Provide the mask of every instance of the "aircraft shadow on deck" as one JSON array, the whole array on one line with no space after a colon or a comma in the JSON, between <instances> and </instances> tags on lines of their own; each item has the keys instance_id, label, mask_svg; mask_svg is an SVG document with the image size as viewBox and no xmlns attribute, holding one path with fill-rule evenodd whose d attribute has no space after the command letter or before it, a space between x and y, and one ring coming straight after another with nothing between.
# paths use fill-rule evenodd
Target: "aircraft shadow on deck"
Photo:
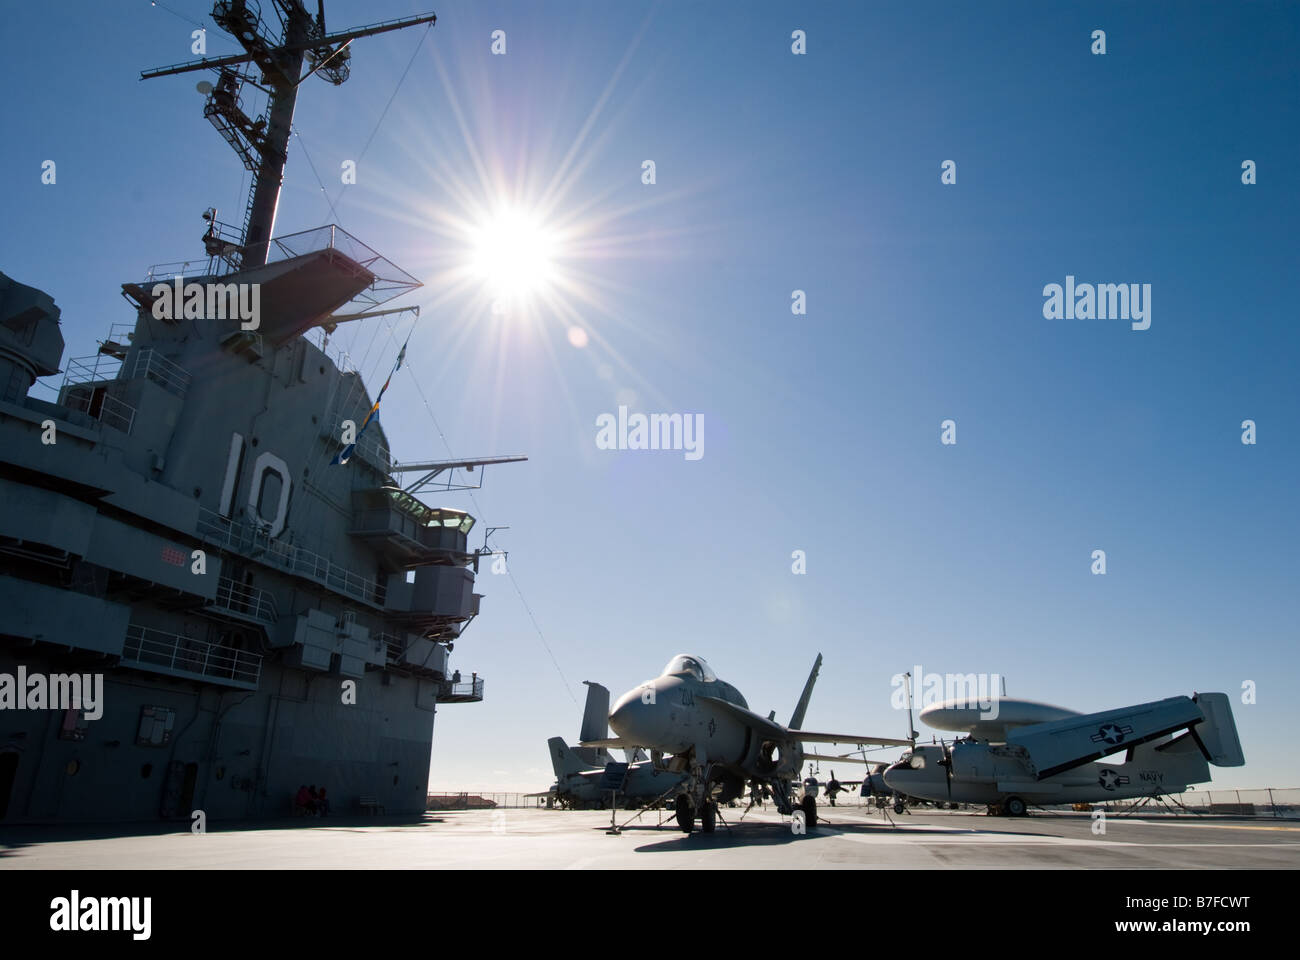
<instances>
[{"instance_id":1,"label":"aircraft shadow on deck","mask_svg":"<svg viewBox=\"0 0 1300 960\"><path fill-rule=\"evenodd\" d=\"M895 836L900 834L920 839L930 836L952 837L967 834L982 834L990 832L976 828L955 831L951 828L906 825L908 830L900 831L897 825L885 822L864 823L824 821L803 836L793 833L788 822L734 822L729 830L720 824L715 833L705 834L697 830L688 836L668 822L657 828L654 824L633 824L623 828L623 833L633 835L639 840L642 834L661 835L652 842L636 847L636 852L664 852L682 850L704 850L750 846L771 846L829 838L839 834ZM1027 831L997 831L1032 837L1041 835Z\"/></svg>"}]
</instances>

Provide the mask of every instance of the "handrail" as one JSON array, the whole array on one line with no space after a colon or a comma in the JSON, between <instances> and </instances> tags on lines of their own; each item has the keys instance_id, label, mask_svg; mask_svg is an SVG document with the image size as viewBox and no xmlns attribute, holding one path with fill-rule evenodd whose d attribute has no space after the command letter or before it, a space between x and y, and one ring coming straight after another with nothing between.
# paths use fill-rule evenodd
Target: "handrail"
<instances>
[{"instance_id":1,"label":"handrail","mask_svg":"<svg viewBox=\"0 0 1300 960\"><path fill-rule=\"evenodd\" d=\"M137 352L130 379L148 378L175 395L183 397L187 391L192 376L182 367L164 356L152 347L145 347Z\"/></svg>"},{"instance_id":2,"label":"handrail","mask_svg":"<svg viewBox=\"0 0 1300 960\"><path fill-rule=\"evenodd\" d=\"M381 580L364 577L311 550L273 538L247 524L227 518L206 508L199 508L198 535L209 542L218 544L263 563L327 586L338 592L381 608L387 591Z\"/></svg>"},{"instance_id":3,"label":"handrail","mask_svg":"<svg viewBox=\"0 0 1300 960\"><path fill-rule=\"evenodd\" d=\"M243 613L271 624L277 622L278 616L273 594L266 590L252 587L238 582L229 577L221 577L218 581L218 588L212 605L236 613Z\"/></svg>"},{"instance_id":4,"label":"handrail","mask_svg":"<svg viewBox=\"0 0 1300 960\"><path fill-rule=\"evenodd\" d=\"M146 667L162 667L174 672L256 687L260 681L261 655L135 624L128 624L122 656L122 662Z\"/></svg>"},{"instance_id":5,"label":"handrail","mask_svg":"<svg viewBox=\"0 0 1300 960\"><path fill-rule=\"evenodd\" d=\"M74 384L72 388L62 392L61 405L69 409L85 413L97 423L108 426L125 434L131 434L136 408L104 391L97 399L92 392L89 396L81 390L75 389L81 384ZM98 408L94 409L97 401Z\"/></svg>"}]
</instances>

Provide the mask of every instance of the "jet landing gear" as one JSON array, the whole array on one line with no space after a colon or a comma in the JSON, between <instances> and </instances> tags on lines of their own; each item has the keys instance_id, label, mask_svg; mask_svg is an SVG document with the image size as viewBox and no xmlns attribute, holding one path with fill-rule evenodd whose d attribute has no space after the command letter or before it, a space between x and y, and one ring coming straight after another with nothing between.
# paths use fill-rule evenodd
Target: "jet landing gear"
<instances>
[{"instance_id":1,"label":"jet landing gear","mask_svg":"<svg viewBox=\"0 0 1300 960\"><path fill-rule=\"evenodd\" d=\"M800 810L804 813L805 826L810 829L816 826L817 818L816 799L811 796L804 796L800 803Z\"/></svg>"},{"instance_id":2,"label":"jet landing gear","mask_svg":"<svg viewBox=\"0 0 1300 960\"><path fill-rule=\"evenodd\" d=\"M988 809L988 815L993 816L1021 817L1027 815L1027 805L1022 798L1013 796L1006 799L1000 804L989 804Z\"/></svg>"},{"instance_id":3,"label":"jet landing gear","mask_svg":"<svg viewBox=\"0 0 1300 960\"><path fill-rule=\"evenodd\" d=\"M694 830L696 818L696 809L687 796L679 794L675 803L675 815L679 828L683 832L689 834ZM698 813L702 833L710 834L715 832L719 817L718 806L715 801L709 800L702 805Z\"/></svg>"},{"instance_id":4,"label":"jet landing gear","mask_svg":"<svg viewBox=\"0 0 1300 960\"><path fill-rule=\"evenodd\" d=\"M708 801L702 809L700 819L702 832L707 834L715 832L718 813L716 802Z\"/></svg>"},{"instance_id":5,"label":"jet landing gear","mask_svg":"<svg viewBox=\"0 0 1300 960\"><path fill-rule=\"evenodd\" d=\"M695 812L690 800L686 795L679 795L675 802L675 816L679 827L683 832L688 834L693 831L695 822Z\"/></svg>"}]
</instances>

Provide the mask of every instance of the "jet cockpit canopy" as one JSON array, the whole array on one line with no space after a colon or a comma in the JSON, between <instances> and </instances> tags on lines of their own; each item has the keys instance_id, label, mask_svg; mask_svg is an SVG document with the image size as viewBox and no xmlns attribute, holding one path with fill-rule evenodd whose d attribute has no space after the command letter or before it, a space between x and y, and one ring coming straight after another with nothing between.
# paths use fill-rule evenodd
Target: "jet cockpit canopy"
<instances>
[{"instance_id":1,"label":"jet cockpit canopy","mask_svg":"<svg viewBox=\"0 0 1300 960\"><path fill-rule=\"evenodd\" d=\"M689 675L702 682L713 682L718 679L707 663L702 658L681 654L674 657L666 666L661 675L665 676L680 675Z\"/></svg>"}]
</instances>

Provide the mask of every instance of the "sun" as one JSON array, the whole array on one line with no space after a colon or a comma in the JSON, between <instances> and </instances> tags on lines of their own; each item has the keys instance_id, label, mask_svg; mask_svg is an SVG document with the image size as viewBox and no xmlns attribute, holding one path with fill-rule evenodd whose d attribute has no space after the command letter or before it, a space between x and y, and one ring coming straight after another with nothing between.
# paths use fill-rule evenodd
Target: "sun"
<instances>
[{"instance_id":1,"label":"sun","mask_svg":"<svg viewBox=\"0 0 1300 960\"><path fill-rule=\"evenodd\" d=\"M501 207L470 231L470 271L480 281L491 298L524 301L547 293L556 281L559 239L556 233L545 226L539 217L524 210Z\"/></svg>"}]
</instances>

